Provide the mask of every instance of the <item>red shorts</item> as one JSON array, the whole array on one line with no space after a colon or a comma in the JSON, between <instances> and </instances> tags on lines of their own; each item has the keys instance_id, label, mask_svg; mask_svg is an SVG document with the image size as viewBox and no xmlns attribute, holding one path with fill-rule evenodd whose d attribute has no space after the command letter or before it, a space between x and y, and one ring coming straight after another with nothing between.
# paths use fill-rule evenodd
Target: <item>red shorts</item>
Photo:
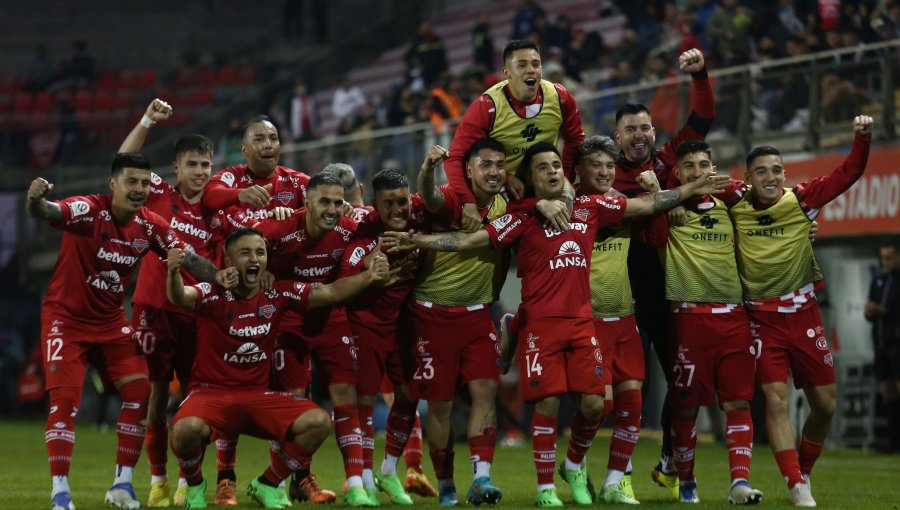
<instances>
[{"instance_id":1,"label":"red shorts","mask_svg":"<svg viewBox=\"0 0 900 510\"><path fill-rule=\"evenodd\" d=\"M134 338L133 329L123 315L112 316L107 324L101 326L78 323L62 314L57 313L45 306L42 310L41 346L46 388L71 387L82 388L88 362L95 366L106 383L114 382L127 376L139 374L147 375L148 371L146 362L137 343Z\"/></svg>"},{"instance_id":2,"label":"red shorts","mask_svg":"<svg viewBox=\"0 0 900 510\"><path fill-rule=\"evenodd\" d=\"M753 399L756 362L747 314L741 307L727 313L671 313L669 321L670 338L674 349L672 371L669 375L670 381L669 402L675 409L687 409L713 405L715 401L714 396L718 395L719 403Z\"/></svg>"},{"instance_id":3,"label":"red shorts","mask_svg":"<svg viewBox=\"0 0 900 510\"><path fill-rule=\"evenodd\" d=\"M428 307L414 301L410 304L411 320L411 348L415 361L415 369L410 384L410 398L440 401L452 401L455 397L457 388L474 380L499 380L500 346L489 307L472 310L450 311L442 308Z\"/></svg>"},{"instance_id":4,"label":"red shorts","mask_svg":"<svg viewBox=\"0 0 900 510\"><path fill-rule=\"evenodd\" d=\"M196 320L194 316L169 310L161 309L139 303L133 303L132 324L136 331L136 337L146 357L151 381L171 381L174 373L182 383L182 387L187 387L191 369L196 353Z\"/></svg>"},{"instance_id":5,"label":"red shorts","mask_svg":"<svg viewBox=\"0 0 900 510\"><path fill-rule=\"evenodd\" d=\"M353 333L345 316L342 320L330 320L321 331L313 335L302 334L297 328L282 324L277 341L276 362L272 364L274 372L272 379L273 387L287 391L306 388L310 381L310 360L315 364L318 374L323 377L325 385L340 384L357 385L357 349L353 341Z\"/></svg>"},{"instance_id":6,"label":"red shorts","mask_svg":"<svg viewBox=\"0 0 900 510\"><path fill-rule=\"evenodd\" d=\"M823 386L836 383L833 358L826 339L817 302L814 301L808 308L792 313L749 311L751 330L755 341L760 348L759 367L757 375L757 383L761 385L776 382L787 382L791 375L796 388Z\"/></svg>"},{"instance_id":7,"label":"red shorts","mask_svg":"<svg viewBox=\"0 0 900 510\"><path fill-rule=\"evenodd\" d=\"M593 318L593 322L596 337L600 343L604 366L609 374L612 386L628 380L643 381L645 376L642 340L633 315L629 315L616 319Z\"/></svg>"},{"instance_id":8,"label":"red shorts","mask_svg":"<svg viewBox=\"0 0 900 510\"><path fill-rule=\"evenodd\" d=\"M178 420L188 417L198 417L222 436L235 437L241 434L246 434L265 439L285 440L289 438L289 430L296 419L306 412L320 407L311 401L289 393L258 390L221 389L213 388L197 388L192 390L182 402L173 420L173 426Z\"/></svg>"},{"instance_id":9,"label":"red shorts","mask_svg":"<svg viewBox=\"0 0 900 510\"><path fill-rule=\"evenodd\" d=\"M605 386L609 381L599 342L595 336L593 321L589 318L528 318L519 329L517 355L523 400L532 401L569 392L605 395Z\"/></svg>"},{"instance_id":10,"label":"red shorts","mask_svg":"<svg viewBox=\"0 0 900 510\"><path fill-rule=\"evenodd\" d=\"M407 384L408 379L412 376L412 362L409 350L402 348L397 337L398 331L396 327L388 329L384 328L372 329L363 324L352 322L351 326L354 333L354 342L358 349L357 393L362 396L374 396L378 393L392 392L394 386L401 386ZM384 391L387 382L388 390Z\"/></svg>"}]
</instances>

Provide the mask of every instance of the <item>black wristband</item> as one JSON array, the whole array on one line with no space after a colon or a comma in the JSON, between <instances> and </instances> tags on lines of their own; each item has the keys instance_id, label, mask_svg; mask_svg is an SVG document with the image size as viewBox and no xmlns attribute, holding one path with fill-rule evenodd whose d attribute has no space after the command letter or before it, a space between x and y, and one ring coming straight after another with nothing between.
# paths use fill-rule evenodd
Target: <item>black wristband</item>
<instances>
[{"instance_id":1,"label":"black wristband","mask_svg":"<svg viewBox=\"0 0 900 510\"><path fill-rule=\"evenodd\" d=\"M706 69L705 67L699 71L691 73L691 78L694 80L708 79L708 74Z\"/></svg>"}]
</instances>

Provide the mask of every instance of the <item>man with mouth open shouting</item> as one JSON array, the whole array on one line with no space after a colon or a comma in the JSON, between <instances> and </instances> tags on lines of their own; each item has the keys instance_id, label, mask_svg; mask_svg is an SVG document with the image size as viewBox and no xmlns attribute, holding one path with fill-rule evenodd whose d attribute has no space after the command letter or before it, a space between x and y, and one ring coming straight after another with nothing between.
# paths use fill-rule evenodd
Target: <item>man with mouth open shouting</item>
<instances>
[{"instance_id":1,"label":"man with mouth open shouting","mask_svg":"<svg viewBox=\"0 0 900 510\"><path fill-rule=\"evenodd\" d=\"M505 214L475 233L456 232L437 235L418 235L410 233L386 233L385 245L402 249L415 247L441 251L462 251L490 246L496 249L511 246L517 251L522 289L521 323L518 362L522 380L523 400L535 402L532 432L534 459L538 480L536 507L563 507L553 482L556 456L557 418L560 394L573 392L579 402L579 411L586 421L600 419L603 407L605 369L599 344L594 335L589 284L590 256L598 229L618 223L625 217L650 215L670 209L689 196L702 195L722 189L728 178L715 176L709 171L702 178L673 190L656 192L635 199L609 198L599 195L585 195L575 199L568 230L560 231L552 227L540 216L521 213ZM541 199L554 200L563 196L564 180L562 161L555 147L548 142L539 142L528 150L519 169L520 178L527 184L526 191ZM584 471L583 457L590 445L597 427L585 426L579 443L580 451L567 454L567 469Z\"/></svg>"},{"instance_id":2,"label":"man with mouth open shouting","mask_svg":"<svg viewBox=\"0 0 900 510\"><path fill-rule=\"evenodd\" d=\"M298 458L309 458L329 434L331 424L327 414L310 401L291 393L269 391L270 361L275 353L276 333L279 329L279 321L286 312L304 313L310 309L330 306L349 300L370 285L388 279L389 269L386 257L379 252L372 256L370 270L328 285L293 281L277 281L269 292L260 288L260 276L267 266L266 241L259 232L250 228L242 228L229 235L225 242L225 262L238 276L234 290L224 290L205 283L186 287L179 272L186 255L181 249L168 251L167 296L173 304L198 314L198 354L193 369L190 393L182 403L174 419L172 447L188 483L186 502L188 509L205 507L204 493L206 485L201 472L202 445L215 429L232 438L244 433L272 440L279 444L279 455L262 475L250 483L247 493L268 508L282 508L278 485L291 471Z\"/></svg>"},{"instance_id":3,"label":"man with mouth open shouting","mask_svg":"<svg viewBox=\"0 0 900 510\"><path fill-rule=\"evenodd\" d=\"M163 257L170 248L190 250L167 221L144 207L150 190L151 176L149 159L138 153L119 153L113 160L109 184L112 195L78 196L52 202L44 198L54 187L40 176L32 182L27 194L26 209L29 214L65 231L56 266L42 308L42 351L50 404L46 430L46 440L53 486L51 496L53 510L74 510L68 482L68 477L75 437L74 428L87 362L92 363L106 380L113 384L123 400L117 424L118 436L115 481L106 494L106 502L116 507L130 509L140 508L132 484L132 473L142 450L150 389L147 365L133 338L133 330L123 312L124 291L140 258L153 252ZM225 272L218 272L208 260L188 251L184 257L184 266L199 281L226 281Z\"/></svg>"},{"instance_id":4,"label":"man with mouth open shouting","mask_svg":"<svg viewBox=\"0 0 900 510\"><path fill-rule=\"evenodd\" d=\"M462 227L470 231L478 230L484 222L478 211L476 196L468 185L463 156L474 142L485 137L492 137L505 148L507 166L513 198L520 198L521 184L514 176L527 149L539 141L554 143L560 136L564 141L563 163L568 177L573 181L577 147L585 140L580 112L572 94L561 85L542 80L542 65L540 52L536 44L526 40L511 40L503 50L503 73L506 79L486 91L467 108L453 138L446 163L446 172L449 183L463 205Z\"/></svg>"}]
</instances>

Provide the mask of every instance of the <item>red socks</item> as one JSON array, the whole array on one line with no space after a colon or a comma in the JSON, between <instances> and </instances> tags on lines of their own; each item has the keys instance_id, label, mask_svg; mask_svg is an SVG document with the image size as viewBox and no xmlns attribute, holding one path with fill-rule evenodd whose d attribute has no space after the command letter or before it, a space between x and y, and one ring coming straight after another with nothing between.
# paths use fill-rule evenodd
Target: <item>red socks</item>
<instances>
[{"instance_id":1,"label":"red socks","mask_svg":"<svg viewBox=\"0 0 900 510\"><path fill-rule=\"evenodd\" d=\"M413 402L402 401L395 399L390 411L387 421L386 430L386 438L385 453L398 458L403 455L404 449L410 437L410 433L414 423L416 414L416 404ZM421 442L419 448L421 452Z\"/></svg>"},{"instance_id":2,"label":"red socks","mask_svg":"<svg viewBox=\"0 0 900 510\"><path fill-rule=\"evenodd\" d=\"M551 417L542 415L538 413L534 413L532 420L531 430L534 461L537 477L537 483L540 485L552 484L554 475L556 461L557 439L557 417Z\"/></svg>"},{"instance_id":3,"label":"red socks","mask_svg":"<svg viewBox=\"0 0 900 510\"><path fill-rule=\"evenodd\" d=\"M422 472L423 444L423 439L420 419L418 413L416 412L413 426L410 432L404 453L405 463L408 468L412 467L418 471Z\"/></svg>"},{"instance_id":4,"label":"red socks","mask_svg":"<svg viewBox=\"0 0 900 510\"><path fill-rule=\"evenodd\" d=\"M726 413L726 435L725 439L729 454L729 462L732 482L738 479L743 479L749 481L752 453L753 427L750 409L734 409Z\"/></svg>"},{"instance_id":5,"label":"red socks","mask_svg":"<svg viewBox=\"0 0 900 510\"><path fill-rule=\"evenodd\" d=\"M639 437L642 401L641 390L627 390L615 395L614 406L615 414L612 435L610 442L610 450L608 464L608 469L625 472L634 450Z\"/></svg>"},{"instance_id":6,"label":"red socks","mask_svg":"<svg viewBox=\"0 0 900 510\"><path fill-rule=\"evenodd\" d=\"M145 422L147 414L147 409L151 388L150 382L145 376L124 384L118 389L122 399L122 405L119 413L117 425L118 445L115 465L129 467L135 467L142 451L146 430Z\"/></svg>"},{"instance_id":7,"label":"red socks","mask_svg":"<svg viewBox=\"0 0 900 510\"><path fill-rule=\"evenodd\" d=\"M361 426L362 436L362 447L363 469L373 470L374 445L374 427L373 423L374 405L359 405L358 409Z\"/></svg>"},{"instance_id":8,"label":"red socks","mask_svg":"<svg viewBox=\"0 0 900 510\"><path fill-rule=\"evenodd\" d=\"M790 448L790 449L780 451L774 453L775 459L782 474L787 483L788 488L792 488L798 483L803 483L799 463L797 449Z\"/></svg>"},{"instance_id":9,"label":"red socks","mask_svg":"<svg viewBox=\"0 0 900 510\"><path fill-rule=\"evenodd\" d=\"M673 411L671 428L672 432L672 438L673 454L680 481L690 481L695 479L693 470L694 466L696 441L695 417L685 417Z\"/></svg>"},{"instance_id":10,"label":"red socks","mask_svg":"<svg viewBox=\"0 0 900 510\"><path fill-rule=\"evenodd\" d=\"M580 410L577 410L571 423L571 436L567 452L567 460L575 464L580 464L591 445L594 437L600 425L600 418L595 420L591 420L585 417Z\"/></svg>"},{"instance_id":11,"label":"red socks","mask_svg":"<svg viewBox=\"0 0 900 510\"><path fill-rule=\"evenodd\" d=\"M77 413L80 400L80 388L70 387L50 388L50 412L47 419L45 433L45 440L50 468L51 476L68 476L75 439L74 418Z\"/></svg>"},{"instance_id":12,"label":"red socks","mask_svg":"<svg viewBox=\"0 0 900 510\"><path fill-rule=\"evenodd\" d=\"M236 460L236 449L238 442L238 437L230 437L220 436L213 430L213 436L215 439L217 467L217 471L221 472L226 471L234 471Z\"/></svg>"},{"instance_id":13,"label":"red socks","mask_svg":"<svg viewBox=\"0 0 900 510\"><path fill-rule=\"evenodd\" d=\"M802 475L809 475L815 463L822 451L824 444L822 443L815 443L802 436L798 450L799 462L799 468Z\"/></svg>"},{"instance_id":14,"label":"red socks","mask_svg":"<svg viewBox=\"0 0 900 510\"><path fill-rule=\"evenodd\" d=\"M360 432L360 423L357 405L342 405L333 407L335 436L344 461L346 478L353 476L362 476L363 464L362 438Z\"/></svg>"},{"instance_id":15,"label":"red socks","mask_svg":"<svg viewBox=\"0 0 900 510\"><path fill-rule=\"evenodd\" d=\"M429 451L435 472L436 478L439 480L447 480L453 478L454 457L455 453L452 445L448 447Z\"/></svg>"},{"instance_id":16,"label":"red socks","mask_svg":"<svg viewBox=\"0 0 900 510\"><path fill-rule=\"evenodd\" d=\"M166 421L148 424L145 440L145 448L147 452L151 475L156 476L166 476L167 472L168 430L168 425Z\"/></svg>"}]
</instances>

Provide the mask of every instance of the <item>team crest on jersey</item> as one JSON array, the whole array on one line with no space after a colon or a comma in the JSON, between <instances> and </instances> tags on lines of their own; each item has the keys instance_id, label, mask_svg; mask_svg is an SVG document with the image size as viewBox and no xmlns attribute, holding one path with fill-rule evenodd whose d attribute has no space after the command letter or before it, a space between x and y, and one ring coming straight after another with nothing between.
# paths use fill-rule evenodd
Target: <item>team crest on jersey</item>
<instances>
[{"instance_id":1,"label":"team crest on jersey","mask_svg":"<svg viewBox=\"0 0 900 510\"><path fill-rule=\"evenodd\" d=\"M276 194L276 200L282 204L287 205L293 201L296 195L291 191L284 190L286 191L281 191Z\"/></svg>"},{"instance_id":2,"label":"team crest on jersey","mask_svg":"<svg viewBox=\"0 0 900 510\"><path fill-rule=\"evenodd\" d=\"M149 246L149 242L145 239L134 239L131 244L134 249L139 253L143 253Z\"/></svg>"},{"instance_id":3,"label":"team crest on jersey","mask_svg":"<svg viewBox=\"0 0 900 510\"><path fill-rule=\"evenodd\" d=\"M605 371L603 367L599 365L596 365L594 369L594 373L597 375L598 379L602 379L605 373Z\"/></svg>"},{"instance_id":4,"label":"team crest on jersey","mask_svg":"<svg viewBox=\"0 0 900 510\"><path fill-rule=\"evenodd\" d=\"M343 248L339 249L336 249L332 251L331 256L333 259L338 260L340 259L342 254L343 254L344 250Z\"/></svg>"},{"instance_id":5,"label":"team crest on jersey","mask_svg":"<svg viewBox=\"0 0 900 510\"><path fill-rule=\"evenodd\" d=\"M268 304L259 308L258 315L267 318L265 319L270 319L273 315L276 309L274 305Z\"/></svg>"},{"instance_id":6,"label":"team crest on jersey","mask_svg":"<svg viewBox=\"0 0 900 510\"><path fill-rule=\"evenodd\" d=\"M825 365L831 367L833 366L833 358L831 354L830 353L825 355L823 360Z\"/></svg>"},{"instance_id":7,"label":"team crest on jersey","mask_svg":"<svg viewBox=\"0 0 900 510\"><path fill-rule=\"evenodd\" d=\"M589 216L589 210L585 209L578 209L574 211L574 216L579 219L586 222Z\"/></svg>"},{"instance_id":8,"label":"team crest on jersey","mask_svg":"<svg viewBox=\"0 0 900 510\"><path fill-rule=\"evenodd\" d=\"M220 219L217 217L215 217L211 219L209 223L209 227L212 229L216 229L220 228L222 223Z\"/></svg>"}]
</instances>

